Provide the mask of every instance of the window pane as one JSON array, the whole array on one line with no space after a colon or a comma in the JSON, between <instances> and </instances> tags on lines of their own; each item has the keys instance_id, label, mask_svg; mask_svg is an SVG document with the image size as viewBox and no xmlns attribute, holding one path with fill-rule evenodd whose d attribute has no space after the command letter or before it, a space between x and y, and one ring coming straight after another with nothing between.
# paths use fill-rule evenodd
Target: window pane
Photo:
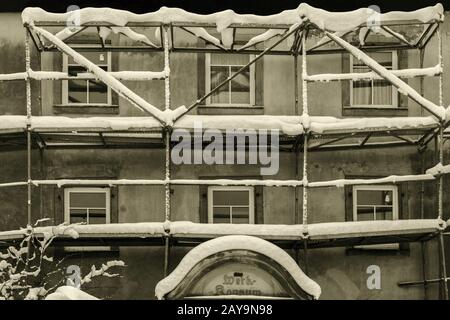
<instances>
[{"instance_id":1,"label":"window pane","mask_svg":"<svg viewBox=\"0 0 450 320\"><path fill-rule=\"evenodd\" d=\"M83 193L75 192L70 192L70 207L93 208L93 207L102 208L106 208L106 193L102 192Z\"/></svg>"},{"instance_id":2,"label":"window pane","mask_svg":"<svg viewBox=\"0 0 450 320\"><path fill-rule=\"evenodd\" d=\"M219 207L221 208L214 207L213 210L213 223L230 223L230 208L228 207Z\"/></svg>"},{"instance_id":3,"label":"window pane","mask_svg":"<svg viewBox=\"0 0 450 320\"><path fill-rule=\"evenodd\" d=\"M248 68L242 72L234 78L231 82L231 103L237 104L241 103L242 104L250 104L250 69ZM232 67L231 70L232 74L236 73L240 67Z\"/></svg>"},{"instance_id":4,"label":"window pane","mask_svg":"<svg viewBox=\"0 0 450 320\"><path fill-rule=\"evenodd\" d=\"M106 65L107 63L107 53L103 52L83 52L82 55L90 61L98 65ZM70 55L69 57L68 55L68 63L71 64L77 64Z\"/></svg>"},{"instance_id":5,"label":"window pane","mask_svg":"<svg viewBox=\"0 0 450 320\"><path fill-rule=\"evenodd\" d=\"M106 210L98 209L90 209L89 212L89 224L104 224L107 222L106 219Z\"/></svg>"},{"instance_id":6,"label":"window pane","mask_svg":"<svg viewBox=\"0 0 450 320\"><path fill-rule=\"evenodd\" d=\"M88 81L89 85L89 103L106 103L108 102L107 95L107 88L105 84L103 82L94 80L95 81Z\"/></svg>"},{"instance_id":7,"label":"window pane","mask_svg":"<svg viewBox=\"0 0 450 320\"><path fill-rule=\"evenodd\" d=\"M392 105L392 89L393 91L392 85L388 82L384 80L374 80L373 83L374 104L377 105Z\"/></svg>"},{"instance_id":8,"label":"window pane","mask_svg":"<svg viewBox=\"0 0 450 320\"><path fill-rule=\"evenodd\" d=\"M247 225L250 221L249 220L249 208L247 207L233 207L232 210L232 223L237 224L241 224L246 223Z\"/></svg>"},{"instance_id":9,"label":"window pane","mask_svg":"<svg viewBox=\"0 0 450 320\"><path fill-rule=\"evenodd\" d=\"M376 220L393 220L392 207L382 207L376 209Z\"/></svg>"},{"instance_id":10,"label":"window pane","mask_svg":"<svg viewBox=\"0 0 450 320\"><path fill-rule=\"evenodd\" d=\"M370 221L374 220L374 208L372 207L358 207L357 210L357 221Z\"/></svg>"},{"instance_id":11,"label":"window pane","mask_svg":"<svg viewBox=\"0 0 450 320\"><path fill-rule=\"evenodd\" d=\"M380 80L366 81L363 80L359 81L353 81L353 105L393 105L392 96L392 90L394 90L391 84L384 80ZM368 53L368 55L380 64L389 70L393 69L392 52L375 52L373 53ZM364 65L360 60L354 59L353 62L353 72L357 73L370 72L370 68Z\"/></svg>"},{"instance_id":12,"label":"window pane","mask_svg":"<svg viewBox=\"0 0 450 320\"><path fill-rule=\"evenodd\" d=\"M248 55L240 54L211 54L211 65L224 65L228 66L233 65L237 65L241 66L246 65L249 61L249 57Z\"/></svg>"},{"instance_id":13,"label":"window pane","mask_svg":"<svg viewBox=\"0 0 450 320\"><path fill-rule=\"evenodd\" d=\"M372 82L370 81L353 81L353 104L356 105L371 105L372 103Z\"/></svg>"},{"instance_id":14,"label":"window pane","mask_svg":"<svg viewBox=\"0 0 450 320\"><path fill-rule=\"evenodd\" d=\"M210 90L212 90L218 85L225 80L228 76L229 71L229 67L215 66L211 66L211 86ZM229 103L229 84L226 84L213 93L211 97L211 103Z\"/></svg>"},{"instance_id":15,"label":"window pane","mask_svg":"<svg viewBox=\"0 0 450 320\"><path fill-rule=\"evenodd\" d=\"M85 209L71 209L70 212L70 223L87 223L87 210Z\"/></svg>"},{"instance_id":16,"label":"window pane","mask_svg":"<svg viewBox=\"0 0 450 320\"><path fill-rule=\"evenodd\" d=\"M87 80L68 80L68 103L87 103ZM71 76L76 76L80 73L85 73L86 69L80 66L68 66L68 74Z\"/></svg>"},{"instance_id":17,"label":"window pane","mask_svg":"<svg viewBox=\"0 0 450 320\"><path fill-rule=\"evenodd\" d=\"M357 190L357 204L360 205L391 205L392 203L393 196L392 191L388 190Z\"/></svg>"},{"instance_id":18,"label":"window pane","mask_svg":"<svg viewBox=\"0 0 450 320\"><path fill-rule=\"evenodd\" d=\"M246 191L213 191L213 204L216 205L249 205L249 191L245 190Z\"/></svg>"}]
</instances>

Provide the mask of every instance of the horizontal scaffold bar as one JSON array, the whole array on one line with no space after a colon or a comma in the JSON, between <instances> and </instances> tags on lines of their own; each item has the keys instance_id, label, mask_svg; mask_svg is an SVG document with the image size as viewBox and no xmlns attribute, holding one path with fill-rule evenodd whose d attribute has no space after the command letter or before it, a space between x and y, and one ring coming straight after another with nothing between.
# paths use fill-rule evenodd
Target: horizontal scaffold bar
<instances>
[{"instance_id":1,"label":"horizontal scaffold bar","mask_svg":"<svg viewBox=\"0 0 450 320\"><path fill-rule=\"evenodd\" d=\"M379 80L383 78L374 72L366 72L364 73L353 73L331 74L322 74L308 75L304 80L311 82L321 82L340 81L353 80L351 81L370 80ZM430 77L439 75L442 73L442 69L439 64L435 66L428 68L417 68L411 69L393 70L390 72L400 78L408 78L428 76Z\"/></svg>"},{"instance_id":2,"label":"horizontal scaffold bar","mask_svg":"<svg viewBox=\"0 0 450 320\"><path fill-rule=\"evenodd\" d=\"M32 79L37 80L99 80L100 78L95 75L91 73L80 73L76 76L71 76L67 73L63 72L43 71L32 71L28 72L24 72L7 74L0 74L0 81L12 81ZM117 80L135 81L162 80L169 76L169 69L166 71L155 72L149 71L128 71L106 72Z\"/></svg>"},{"instance_id":3,"label":"horizontal scaffold bar","mask_svg":"<svg viewBox=\"0 0 450 320\"><path fill-rule=\"evenodd\" d=\"M334 180L309 182L305 185L304 180L251 179L107 179L67 179L45 180L30 180L29 183L35 186L50 185L55 185L59 187L70 185L103 185L107 186L144 185L208 185L231 186L254 186L277 187L292 187L305 186L310 188L331 187L341 187L349 185L386 184L392 184L408 182L434 180L436 176L450 173L450 164L442 170L436 172L435 167L428 170L426 174L410 175L391 175L383 178L367 179L340 179ZM27 185L29 182L10 182L6 183L0 183L0 187L9 187Z\"/></svg>"}]
</instances>

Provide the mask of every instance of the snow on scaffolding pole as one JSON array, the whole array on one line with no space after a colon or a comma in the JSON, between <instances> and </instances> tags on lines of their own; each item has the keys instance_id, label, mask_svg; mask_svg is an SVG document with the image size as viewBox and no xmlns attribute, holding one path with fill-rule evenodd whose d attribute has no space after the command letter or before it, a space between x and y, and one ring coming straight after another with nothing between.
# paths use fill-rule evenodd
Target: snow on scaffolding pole
<instances>
[{"instance_id":1,"label":"snow on scaffolding pole","mask_svg":"<svg viewBox=\"0 0 450 320\"><path fill-rule=\"evenodd\" d=\"M106 26L158 26L164 24L176 23L195 24L206 26L216 26L219 32L231 27L257 26L270 28L276 26L284 26L303 22L304 17L320 28L332 32L356 29L362 25L366 25L375 14L381 24L404 22L432 23L443 20L444 15L442 3L409 12L395 11L381 14L369 8L363 8L346 12L331 12L311 6L302 2L297 8L283 11L279 13L266 16L262 16L251 14L238 14L231 10L227 10L205 15L193 13L177 8L162 7L157 11L141 14L137 14L127 11L108 8L85 8L75 11L79 17L79 25L95 24L97 26L102 23ZM51 13L37 7L28 7L22 13L22 20L24 24L33 25L42 24L66 26L68 20L72 18L74 11L63 13Z\"/></svg>"},{"instance_id":2,"label":"snow on scaffolding pole","mask_svg":"<svg viewBox=\"0 0 450 320\"><path fill-rule=\"evenodd\" d=\"M204 179L199 180L197 179L131 179L104 180L88 179L60 179L58 180L32 180L31 182L34 186L45 185L56 185L59 187L66 185L106 185L110 186L119 185L164 185L168 184L175 185L207 185L230 186L255 186L278 187L292 187L301 186L303 182L302 180L277 180L269 179L265 180L249 179L243 179L239 180L231 179L212 179L208 180ZM13 185L19 185L23 182L14 182ZM6 182L5 187L10 185Z\"/></svg>"},{"instance_id":3,"label":"snow on scaffolding pole","mask_svg":"<svg viewBox=\"0 0 450 320\"><path fill-rule=\"evenodd\" d=\"M426 170L426 174L430 174L434 176L438 176L450 173L450 165L444 165L440 162L433 167Z\"/></svg>"},{"instance_id":4,"label":"snow on scaffolding pole","mask_svg":"<svg viewBox=\"0 0 450 320\"><path fill-rule=\"evenodd\" d=\"M54 71L35 71L31 70L28 72L23 72L7 74L0 74L0 81L8 81L25 80L29 78L35 80L99 80L99 77L91 73L80 73L76 76L71 76L67 73ZM150 71L126 71L106 72L110 75L118 80L133 81L163 80L170 74L170 70L165 70L156 72Z\"/></svg>"},{"instance_id":5,"label":"snow on scaffolding pole","mask_svg":"<svg viewBox=\"0 0 450 320\"><path fill-rule=\"evenodd\" d=\"M322 74L308 75L305 79L310 82L320 82L343 81L350 80L354 81L367 80L379 80L384 78L374 72L365 72L363 73L353 73L331 74ZM440 65L435 65L437 66L426 68L414 68L398 70L392 70L392 74L393 74L400 78L410 78L427 76L428 77L438 76L442 73L442 69Z\"/></svg>"},{"instance_id":6,"label":"snow on scaffolding pole","mask_svg":"<svg viewBox=\"0 0 450 320\"><path fill-rule=\"evenodd\" d=\"M361 185L384 184L394 184L403 182L426 181L435 179L434 175L426 173L428 174L410 175L391 175L386 177L373 179L340 179L327 181L323 181L309 182L308 185L309 188L334 187L342 187L352 185Z\"/></svg>"},{"instance_id":7,"label":"snow on scaffolding pole","mask_svg":"<svg viewBox=\"0 0 450 320\"><path fill-rule=\"evenodd\" d=\"M396 87L399 92L408 96L440 120L444 120L446 117L446 110L443 106L439 106L430 101L422 96L415 90L397 76L371 58L366 54L343 39L327 31L324 31L326 35L351 54L357 59L361 61L376 73Z\"/></svg>"},{"instance_id":8,"label":"snow on scaffolding pole","mask_svg":"<svg viewBox=\"0 0 450 320\"><path fill-rule=\"evenodd\" d=\"M71 48L66 44L51 33L41 28L33 26L28 26L33 30L57 46L57 48L74 59L78 64L84 67L98 77L102 81L121 96L128 100L134 105L140 109L147 112L153 116L164 125L172 121L172 112L164 112L155 107L143 99L119 81L102 69Z\"/></svg>"}]
</instances>

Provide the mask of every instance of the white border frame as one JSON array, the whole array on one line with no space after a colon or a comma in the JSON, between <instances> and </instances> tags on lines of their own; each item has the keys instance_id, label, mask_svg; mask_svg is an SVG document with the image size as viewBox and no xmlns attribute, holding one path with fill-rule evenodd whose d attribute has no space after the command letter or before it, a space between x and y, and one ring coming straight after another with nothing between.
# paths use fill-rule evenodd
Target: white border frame
<instances>
[{"instance_id":1,"label":"white border frame","mask_svg":"<svg viewBox=\"0 0 450 320\"><path fill-rule=\"evenodd\" d=\"M352 189L353 199L353 221L357 221L357 191L363 190L370 191L392 191L393 196L392 197L392 220L399 220L399 216L398 187L395 185L354 185Z\"/></svg>"},{"instance_id":2,"label":"white border frame","mask_svg":"<svg viewBox=\"0 0 450 320\"><path fill-rule=\"evenodd\" d=\"M245 107L250 108L255 106L255 94L256 96L255 90L256 86L255 85L256 78L255 73L255 65L254 63L250 65L250 104L232 104L220 103L222 104L214 103L216 104L211 103L211 97L206 98L206 105L216 107ZM206 53L205 56L205 94L208 94L211 90L211 53ZM255 55L250 54L246 56L250 57L249 58L248 63L255 58ZM228 65L223 65L226 66Z\"/></svg>"},{"instance_id":3,"label":"white border frame","mask_svg":"<svg viewBox=\"0 0 450 320\"><path fill-rule=\"evenodd\" d=\"M250 186L209 186L208 189L207 202L208 200L208 223L213 223L213 191L249 191L249 224L255 224L255 214L254 191L254 187Z\"/></svg>"},{"instance_id":4,"label":"white border frame","mask_svg":"<svg viewBox=\"0 0 450 320\"><path fill-rule=\"evenodd\" d=\"M363 108L370 109L375 108L394 109L398 108L398 95L400 94L397 89L391 83L392 91L392 105L377 105L373 104L369 105L353 105L353 80L350 80L350 106L348 107L355 108ZM398 52L395 50L387 50L385 51L376 51L379 52L390 52L392 56L392 70L398 70ZM355 58L350 53L350 73L353 73L353 62Z\"/></svg>"},{"instance_id":5,"label":"white border frame","mask_svg":"<svg viewBox=\"0 0 450 320\"><path fill-rule=\"evenodd\" d=\"M111 88L107 85L107 103L69 103L68 98L68 80L62 80L62 105L73 106L108 106L112 105L112 95ZM101 64L107 66L107 71L110 72L111 70L112 60L111 51L106 51L108 52L104 52L107 56L106 64ZM62 71L68 74L68 56L63 53L63 62ZM103 53L100 49L98 53Z\"/></svg>"}]
</instances>

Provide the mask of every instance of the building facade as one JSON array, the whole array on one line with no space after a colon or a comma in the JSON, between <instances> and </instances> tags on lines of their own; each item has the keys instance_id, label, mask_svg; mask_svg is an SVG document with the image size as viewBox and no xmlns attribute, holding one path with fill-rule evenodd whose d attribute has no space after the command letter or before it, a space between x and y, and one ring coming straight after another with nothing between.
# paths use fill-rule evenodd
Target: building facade
<instances>
[{"instance_id":1,"label":"building facade","mask_svg":"<svg viewBox=\"0 0 450 320\"><path fill-rule=\"evenodd\" d=\"M0 83L0 114L5 116L0 151L2 183L33 180L71 182L33 185L28 193L29 183L0 188L0 231L16 230L27 225L31 211L31 221L50 217L49 225L69 223L106 224L161 222L167 221L167 191L170 195L170 221L188 221L205 224L219 223L282 225L302 225L306 209L309 224L382 220L408 220L423 219L448 218L448 176L443 176L442 211L439 210L437 179L376 182L307 189L307 204L303 187L277 187L262 183L239 185L204 183L192 184L100 183L82 184L75 180L163 180L167 178L164 130L134 130L120 121L109 131L100 123L114 117L133 122L150 116L96 77L84 76L91 71L35 31L29 35L31 70L64 73L69 77L50 80L5 81ZM289 51L297 44L296 32L265 54L264 50L275 44L285 32L240 50L254 36L273 28L258 26L243 28L236 32L230 49L223 37L219 44L194 27L164 28L134 25L130 30L93 25L66 36L60 32L67 26L49 23L47 29L104 71L124 78L123 85L160 110L193 104L262 53L261 57L190 111L206 127L213 127L211 118L221 123L220 116L233 116L234 129L248 129L246 120L261 116L301 116L306 102L311 122L318 116L321 124L340 119L363 119L360 125L328 136L326 132L308 136L281 130L278 171L269 176L261 175L261 164L208 164L203 162L170 164L170 178L210 181L217 179L303 181L305 140L307 151L307 181L364 180L395 176L421 175L439 161L438 141L433 134L437 127L429 123L431 113L383 78L309 81L304 91L305 73L301 45L297 53ZM303 240L284 243L283 247L322 289L321 299L436 299L444 296L443 281L406 286L398 283L443 278L438 237L405 239L369 242L364 239L305 248ZM156 283L177 266L190 249L202 241L172 241L168 251L164 241L147 244L117 239L113 242L55 246L55 255L72 255L67 263L89 268L92 263L117 258L127 263L120 278L89 284L87 291L95 295L119 299L154 299ZM384 29L366 35L361 45L361 27L347 38L386 70L432 68L439 64L439 33L442 44L443 75L407 77L405 82L421 96L435 104L446 106L450 105L450 92L447 88L450 62L450 19L443 19L425 45L420 37L429 25L419 24L392 26L390 30L408 42L422 41L423 48L400 46L397 38ZM0 74L22 73L26 67L26 33L20 13L0 13ZM328 43L321 47L325 51L307 53L307 75L367 73L372 69L338 45ZM53 128L32 134L30 149L27 153L26 131L12 132L14 121L27 114L27 82L31 83L31 117L56 122ZM383 127L383 120L415 118L419 124L403 132L398 128L369 129L363 125L375 120L374 127ZM157 80L136 81L140 74L120 75L120 71L149 72L163 69ZM303 43L309 50L324 38L324 33L311 29ZM89 130L69 129L68 118L93 122ZM370 284L373 267L380 270L381 284L374 288ZM164 56L164 36L170 37L170 57ZM450 150L444 138L442 155L445 163ZM214 39L221 38L215 27L207 29ZM169 58L170 82L163 64ZM439 99L440 80L443 84L441 105ZM271 124L274 118L261 119ZM31 206L26 202L30 193Z\"/></svg>"}]
</instances>

